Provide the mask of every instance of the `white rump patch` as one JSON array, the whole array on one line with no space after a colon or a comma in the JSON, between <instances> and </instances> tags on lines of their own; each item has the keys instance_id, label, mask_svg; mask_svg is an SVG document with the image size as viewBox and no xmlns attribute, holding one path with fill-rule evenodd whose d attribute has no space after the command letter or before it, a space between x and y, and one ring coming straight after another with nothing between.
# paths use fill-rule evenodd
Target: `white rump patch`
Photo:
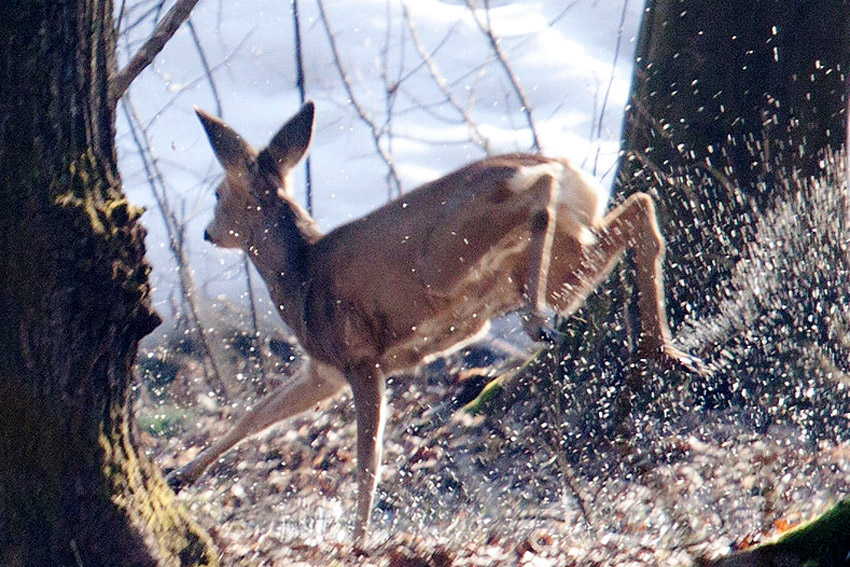
<instances>
[{"instance_id":1,"label":"white rump patch","mask_svg":"<svg viewBox=\"0 0 850 567\"><path fill-rule=\"evenodd\" d=\"M565 168L563 164L559 162L548 162L533 166L520 167L511 178L508 183L511 190L518 193L526 190L533 186L540 178L547 175L557 180L563 176Z\"/></svg>"},{"instance_id":2,"label":"white rump patch","mask_svg":"<svg viewBox=\"0 0 850 567\"><path fill-rule=\"evenodd\" d=\"M520 192L531 187L542 177L546 175L550 176L558 182L557 204L558 208L558 221L561 227L566 227L567 232L581 243L588 246L596 242L596 238L590 228L600 228L610 196L609 191L593 176L568 162L553 161L537 165L520 168L509 181L509 186L513 191ZM568 216L563 217L565 211Z\"/></svg>"}]
</instances>

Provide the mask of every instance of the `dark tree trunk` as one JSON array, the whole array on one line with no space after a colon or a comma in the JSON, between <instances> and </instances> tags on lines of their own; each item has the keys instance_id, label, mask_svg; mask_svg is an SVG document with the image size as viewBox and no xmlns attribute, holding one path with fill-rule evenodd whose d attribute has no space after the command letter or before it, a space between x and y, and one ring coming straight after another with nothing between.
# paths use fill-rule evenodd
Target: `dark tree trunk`
<instances>
[{"instance_id":1,"label":"dark tree trunk","mask_svg":"<svg viewBox=\"0 0 850 567\"><path fill-rule=\"evenodd\" d=\"M197 565L217 562L206 537L185 515L148 459L135 449L131 434L130 385L138 341L159 323L150 306L148 276L138 210L128 204L121 193L114 148L114 109L107 98L108 76L113 72L115 36L110 0L3 2L0 11L0 326L0 565Z\"/></svg>"},{"instance_id":2,"label":"dark tree trunk","mask_svg":"<svg viewBox=\"0 0 850 567\"><path fill-rule=\"evenodd\" d=\"M846 140L846 71L850 56L850 3L842 0L806 0L795 2L760 0L744 3L727 0L708 2L696 0L651 0L644 18L638 44L631 97L624 134L624 148L629 158L623 165L623 174L633 174L649 163L668 175L683 167L713 167L738 186L755 192L758 182L772 182L795 171L805 177L820 175L824 149L842 147Z\"/></svg>"},{"instance_id":3,"label":"dark tree trunk","mask_svg":"<svg viewBox=\"0 0 850 567\"><path fill-rule=\"evenodd\" d=\"M745 243L752 241L755 220L778 199L792 200L806 179L829 174L829 153L845 150L847 135L847 71L850 64L850 3L844 0L752 1L649 0L638 42L631 97L623 136L624 156L617 178L625 192L648 191L656 198L668 241L668 280L688 282L674 287L669 307L675 319L682 319L685 304L696 313L713 307L712 290L720 290ZM848 504L846 500L812 524L769 545L705 565L729 566L764 565L846 565L850 543Z\"/></svg>"},{"instance_id":4,"label":"dark tree trunk","mask_svg":"<svg viewBox=\"0 0 850 567\"><path fill-rule=\"evenodd\" d=\"M686 317L693 322L708 319L729 289L730 275L754 238L757 220L779 199L790 199L800 189L799 179L821 175L825 155L846 146L846 71L850 61L850 2L846 0L756 0L749 2L690 0L648 0L637 46L632 91L626 117L615 200L641 190L653 196L667 244L665 275L668 314L675 335ZM669 420L667 408L655 399L671 391L683 376L635 359L639 318L633 315L633 269L622 265L576 315L561 324L564 339L542 374L559 376L552 405L564 412L580 406L587 417L574 424L588 439L612 437L633 463L642 461L631 453L654 449L627 424L629 415L650 415ZM687 382L688 407L715 405L744 400L739 377L731 374ZM712 339L691 335L689 344L679 343L708 362L723 354ZM568 440L563 448L577 459L594 450L592 440L585 445ZM828 337L831 331L818 319L816 332ZM760 379L751 364L741 375Z\"/></svg>"},{"instance_id":5,"label":"dark tree trunk","mask_svg":"<svg viewBox=\"0 0 850 567\"><path fill-rule=\"evenodd\" d=\"M672 279L686 278L690 289L709 289L726 276L733 262L729 252L741 249L754 213L771 207L775 200L797 191L797 179L822 176L825 153L846 146L847 69L850 64L850 3L846 0L756 0L751 2L687 0L649 0L638 40L632 88L623 137L624 156L617 179L624 192L647 191L655 196L669 243L668 256ZM671 300L674 321L685 314L680 307L687 301L698 311L703 301L686 295Z\"/></svg>"}]
</instances>

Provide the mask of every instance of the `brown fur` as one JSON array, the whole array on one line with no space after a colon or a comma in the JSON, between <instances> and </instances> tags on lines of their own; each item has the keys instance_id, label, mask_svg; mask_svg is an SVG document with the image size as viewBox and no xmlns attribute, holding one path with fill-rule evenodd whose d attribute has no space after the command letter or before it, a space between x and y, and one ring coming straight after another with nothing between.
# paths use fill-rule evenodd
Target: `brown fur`
<instances>
[{"instance_id":1,"label":"brown fur","mask_svg":"<svg viewBox=\"0 0 850 567\"><path fill-rule=\"evenodd\" d=\"M174 486L193 481L228 448L245 437L290 416L308 410L349 383L353 391L357 417L359 490L354 542L361 546L365 538L380 464L384 377L461 344L480 332L489 319L515 310L528 313L530 333L543 321L542 309L547 305L563 316L572 313L629 248L636 252L643 354L693 367L698 361L673 348L665 313L661 266L664 246L649 196L637 193L603 217L606 195L594 180L565 161L524 154L503 155L477 161L413 191L355 221L321 236L314 222L292 199L287 174L306 152L312 135L313 107L310 102L279 131L268 148L258 153L222 122L198 111L226 177L219 189L215 217L204 235L216 245L245 249L263 277L283 319L311 359L304 371L245 415L233 430L170 478Z\"/></svg>"}]
</instances>

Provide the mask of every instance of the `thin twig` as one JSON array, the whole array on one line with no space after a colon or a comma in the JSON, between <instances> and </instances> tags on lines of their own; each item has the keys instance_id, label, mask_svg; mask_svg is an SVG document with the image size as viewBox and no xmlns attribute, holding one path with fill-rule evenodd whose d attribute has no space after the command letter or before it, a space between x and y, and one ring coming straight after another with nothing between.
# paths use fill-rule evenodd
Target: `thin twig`
<instances>
[{"instance_id":1,"label":"thin twig","mask_svg":"<svg viewBox=\"0 0 850 567\"><path fill-rule=\"evenodd\" d=\"M117 12L118 16L115 25L115 30L121 30L121 26L123 22L123 18L125 14L126 4L126 0L121 0L120 6Z\"/></svg>"},{"instance_id":2,"label":"thin twig","mask_svg":"<svg viewBox=\"0 0 850 567\"><path fill-rule=\"evenodd\" d=\"M547 427L544 432L549 438L549 443L554 449L554 455L549 462L555 464L566 487L571 493L581 517L590 530L595 526L595 516L591 514L589 506L593 504L594 499L586 489L566 457L566 453L562 449L563 439L567 438L563 426ZM557 424L563 421L560 404L556 407L558 392L552 392L548 394L549 403L543 404L543 410L546 414L550 424ZM551 384L557 388L557 382L551 378Z\"/></svg>"},{"instance_id":3,"label":"thin twig","mask_svg":"<svg viewBox=\"0 0 850 567\"><path fill-rule=\"evenodd\" d=\"M204 71L205 78L206 78L214 99L216 106L216 114L221 117L223 114L223 107L216 83L213 78L213 71L208 61L206 54L191 18L187 19L187 25Z\"/></svg>"},{"instance_id":4,"label":"thin twig","mask_svg":"<svg viewBox=\"0 0 850 567\"><path fill-rule=\"evenodd\" d=\"M620 53L625 21L629 0L624 0L619 23L611 72L604 96L602 102L596 129L596 139L597 143L596 154L592 170L592 174L596 174L601 147L598 141L600 140L604 117L609 97L615 77L616 67Z\"/></svg>"},{"instance_id":5,"label":"thin twig","mask_svg":"<svg viewBox=\"0 0 850 567\"><path fill-rule=\"evenodd\" d=\"M439 50L441 50L455 32L460 23L456 21L444 34L442 38L430 53L429 56L432 60ZM412 67L401 77L400 81L405 81L410 77L414 75L423 67L427 65L426 61L420 60L418 64Z\"/></svg>"},{"instance_id":6,"label":"thin twig","mask_svg":"<svg viewBox=\"0 0 850 567\"><path fill-rule=\"evenodd\" d=\"M70 547L72 551L76 565L78 567L85 567L81 557L78 546L75 539L70 539Z\"/></svg>"},{"instance_id":7,"label":"thin twig","mask_svg":"<svg viewBox=\"0 0 850 567\"><path fill-rule=\"evenodd\" d=\"M208 80L206 72L205 73L181 85L179 89L174 90L170 98L164 103L154 112L150 121L146 124L146 128L152 125L163 116L167 115L165 111L178 102L186 91L191 89L200 82L204 80ZM251 36L248 34L218 63L210 68L210 72L214 74L219 69L227 65L235 54L238 53Z\"/></svg>"},{"instance_id":8,"label":"thin twig","mask_svg":"<svg viewBox=\"0 0 850 567\"><path fill-rule=\"evenodd\" d=\"M169 206L165 193L165 181L156 159L152 154L150 141L128 94L124 98L123 107L133 140L136 145L153 194L168 234L169 245L177 263L178 279L181 287L181 291L204 353L212 368L211 385L223 395L225 399L229 399L228 389L224 381L204 326L202 324L192 297L192 291L196 288L189 267L185 244L185 229Z\"/></svg>"},{"instance_id":9,"label":"thin twig","mask_svg":"<svg viewBox=\"0 0 850 567\"><path fill-rule=\"evenodd\" d=\"M254 352L249 355L249 359L253 359L259 374L259 384L264 386L266 377L262 353L260 347L260 335L259 324L256 306L256 300L248 255L244 253L242 261L245 275L248 298L250 309L250 314L252 329L251 343L255 346ZM261 393L256 387L254 392Z\"/></svg>"},{"instance_id":10,"label":"thin twig","mask_svg":"<svg viewBox=\"0 0 850 567\"><path fill-rule=\"evenodd\" d=\"M296 84L298 88L300 100L302 106L306 101L306 78L303 61L303 44L301 35L300 18L300 14L298 4L298 0L291 0L292 4L292 13L294 32L296 72ZM311 158L309 153L305 160L305 182L306 204L308 214L313 215L312 175Z\"/></svg>"},{"instance_id":11,"label":"thin twig","mask_svg":"<svg viewBox=\"0 0 850 567\"><path fill-rule=\"evenodd\" d=\"M110 104L114 108L118 101L125 93L134 79L150 64L176 32L182 23L188 19L190 13L199 0L179 0L158 23L153 33L125 67L110 77L109 98Z\"/></svg>"},{"instance_id":12,"label":"thin twig","mask_svg":"<svg viewBox=\"0 0 850 567\"><path fill-rule=\"evenodd\" d=\"M392 0L386 0L386 32L381 51L381 75L384 85L385 116L383 124L380 129L384 134L386 142L386 148L389 155L393 155L393 145L394 137L393 124L394 109L398 98L398 93L401 86L401 79L403 75L405 50L402 43L399 49L399 67L396 80L390 78L390 45L392 45ZM400 193L400 187L396 187L396 195L393 191L393 185L388 174L387 184L388 188L387 198L390 200Z\"/></svg>"},{"instance_id":13,"label":"thin twig","mask_svg":"<svg viewBox=\"0 0 850 567\"><path fill-rule=\"evenodd\" d=\"M500 46L500 42L493 32L490 20L489 0L484 0L485 22L481 21L478 14L478 9L473 5L472 0L464 0L470 11L477 26L489 41L492 50L509 81L521 105L521 109L525 115L532 138L532 147L534 151L540 151L541 147L532 115L531 108L524 91L516 75L508 62L506 55Z\"/></svg>"},{"instance_id":14,"label":"thin twig","mask_svg":"<svg viewBox=\"0 0 850 567\"><path fill-rule=\"evenodd\" d=\"M556 16L548 23L548 27L552 27L566 15L575 5L579 3L579 0L573 0L572 2L562 9L560 13Z\"/></svg>"},{"instance_id":15,"label":"thin twig","mask_svg":"<svg viewBox=\"0 0 850 567\"><path fill-rule=\"evenodd\" d=\"M402 5L404 18L407 23L411 38L418 54L426 66L432 78L449 103L454 107L461 116L472 134L471 138L474 143L482 148L489 156L493 153L488 139L484 136L464 105L456 98L433 58L425 49L419 37L418 32L410 14L407 2L403 0Z\"/></svg>"},{"instance_id":16,"label":"thin twig","mask_svg":"<svg viewBox=\"0 0 850 567\"><path fill-rule=\"evenodd\" d=\"M141 25L147 20L152 18L155 23L157 20L157 15L161 10L163 2L159 2L157 6L146 8L136 17L135 14L139 12L139 9L143 7L142 4L132 4L125 9L121 9L127 13L121 19L121 26L116 25L116 29L120 30L120 33L126 35ZM124 28L124 19L129 20ZM136 19L130 20L131 17Z\"/></svg>"},{"instance_id":17,"label":"thin twig","mask_svg":"<svg viewBox=\"0 0 850 567\"><path fill-rule=\"evenodd\" d=\"M392 157L381 144L383 133L374 121L368 115L363 107L358 101L354 93L350 79L344 69L335 37L331 29L324 6L323 0L317 0L321 19L328 38L336 67L351 103L360 118L370 129L377 152L388 168L388 174L399 195L403 192L403 186Z\"/></svg>"}]
</instances>

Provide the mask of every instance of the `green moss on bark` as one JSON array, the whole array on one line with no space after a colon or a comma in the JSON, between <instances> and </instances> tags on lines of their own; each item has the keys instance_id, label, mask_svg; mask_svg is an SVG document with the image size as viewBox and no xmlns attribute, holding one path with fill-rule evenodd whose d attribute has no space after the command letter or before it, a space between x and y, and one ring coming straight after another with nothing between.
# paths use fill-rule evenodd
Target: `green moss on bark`
<instances>
[{"instance_id":1,"label":"green moss on bark","mask_svg":"<svg viewBox=\"0 0 850 567\"><path fill-rule=\"evenodd\" d=\"M138 341L159 323L150 303L149 267L144 258L144 231L138 223L139 211L128 204L121 192L114 151L114 111L105 98L114 60L113 6L108 0L44 1L3 4L0 13L0 134L0 408L0 565L172 566L217 564L217 553L205 535L178 504L151 462L135 449L131 433L130 388Z\"/></svg>"},{"instance_id":2,"label":"green moss on bark","mask_svg":"<svg viewBox=\"0 0 850 567\"><path fill-rule=\"evenodd\" d=\"M711 561L705 560L698 562L703 567L836 567L850 563L850 499L844 499L821 516L786 533L775 541L770 542L749 550Z\"/></svg>"}]
</instances>

